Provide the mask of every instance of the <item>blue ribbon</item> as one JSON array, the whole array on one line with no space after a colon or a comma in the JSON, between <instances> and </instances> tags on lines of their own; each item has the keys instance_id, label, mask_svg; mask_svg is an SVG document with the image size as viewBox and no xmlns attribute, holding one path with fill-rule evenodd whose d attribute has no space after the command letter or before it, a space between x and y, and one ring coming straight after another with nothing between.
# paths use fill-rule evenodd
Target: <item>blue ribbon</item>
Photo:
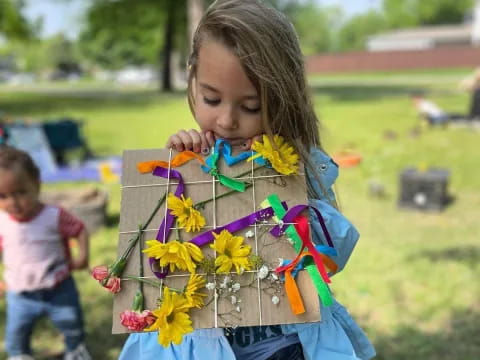
<instances>
[{"instance_id":1,"label":"blue ribbon","mask_svg":"<svg viewBox=\"0 0 480 360\"><path fill-rule=\"evenodd\" d=\"M228 166L234 165L256 154L255 152L249 151L242 152L235 156L232 155L232 148L230 143L223 139L217 139L212 153L219 154L224 160ZM214 164L213 163L214 160L212 154L205 159L205 161L208 166L202 165L201 167L204 172L208 173L211 169ZM261 157L254 160L258 165L263 166L268 163Z\"/></svg>"}]
</instances>

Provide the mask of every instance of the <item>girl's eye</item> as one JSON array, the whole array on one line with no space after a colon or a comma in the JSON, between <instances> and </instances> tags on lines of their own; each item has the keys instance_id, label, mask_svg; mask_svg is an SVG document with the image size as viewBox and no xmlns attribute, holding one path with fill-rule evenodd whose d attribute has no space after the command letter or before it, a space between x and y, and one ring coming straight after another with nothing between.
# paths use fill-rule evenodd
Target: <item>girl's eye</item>
<instances>
[{"instance_id":1,"label":"girl's eye","mask_svg":"<svg viewBox=\"0 0 480 360\"><path fill-rule=\"evenodd\" d=\"M259 112L260 111L260 107L251 108L246 106L244 106L242 107L244 111L248 113L255 114Z\"/></svg>"},{"instance_id":2,"label":"girl's eye","mask_svg":"<svg viewBox=\"0 0 480 360\"><path fill-rule=\"evenodd\" d=\"M212 99L205 97L203 97L204 102L208 105L215 106L219 104L220 103L220 99Z\"/></svg>"}]
</instances>

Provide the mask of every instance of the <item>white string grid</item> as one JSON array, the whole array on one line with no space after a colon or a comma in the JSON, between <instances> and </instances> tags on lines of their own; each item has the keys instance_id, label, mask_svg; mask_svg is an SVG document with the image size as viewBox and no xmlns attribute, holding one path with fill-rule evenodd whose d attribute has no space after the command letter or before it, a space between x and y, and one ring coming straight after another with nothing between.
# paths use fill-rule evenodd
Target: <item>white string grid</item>
<instances>
[{"instance_id":1,"label":"white string grid","mask_svg":"<svg viewBox=\"0 0 480 360\"><path fill-rule=\"evenodd\" d=\"M122 189L131 188L154 187L161 186L165 186L165 184L163 183L153 183L153 184L131 185L125 185L121 186ZM278 174L272 174L270 175L261 175L255 176L255 179L270 178L282 177L286 177L288 175ZM199 180L197 181L186 181L185 180L184 185L194 184L207 183L211 183L212 180ZM248 180L252 177L237 177L239 178L234 178L237 180ZM178 184L178 182L174 181L173 181L169 184L174 185ZM304 173L300 173L296 175L299 176L304 176L305 174ZM214 178L213 178L215 182L219 182L220 181Z\"/></svg>"},{"instance_id":2,"label":"white string grid","mask_svg":"<svg viewBox=\"0 0 480 360\"><path fill-rule=\"evenodd\" d=\"M257 279L257 295L258 299L259 317L259 325L262 327L263 323L262 304L261 297L260 279L258 275L258 270L256 275ZM251 163L251 173L252 189L253 209L253 213L257 211L256 207L255 188L254 166L254 162L252 160ZM255 253L258 257L258 243L257 228L257 224L256 221L253 225L254 227L255 249ZM252 150L252 155L253 157L254 153Z\"/></svg>"},{"instance_id":3,"label":"white string grid","mask_svg":"<svg viewBox=\"0 0 480 360\"><path fill-rule=\"evenodd\" d=\"M212 195L213 201L212 205L213 217L213 226L214 230L217 227L216 220L216 179L213 175L212 178ZM215 328L218 328L218 300L217 291L215 288L214 297L214 322ZM216 284L216 274L214 271L213 275L214 279L214 283ZM216 244L216 239L214 236L214 247ZM216 250L214 250L214 258L216 258ZM214 150L214 148L212 148L212 154Z\"/></svg>"},{"instance_id":4,"label":"white string grid","mask_svg":"<svg viewBox=\"0 0 480 360\"><path fill-rule=\"evenodd\" d=\"M167 176L167 180L165 196L165 206L164 217L165 221L167 219L168 205L168 196L170 181L171 162L172 156L172 148L169 149L168 171ZM161 299L162 297L163 285L163 279L164 278L160 279L159 298ZM167 241L166 237L167 231L167 225L165 222L163 238L163 244ZM164 271L163 266L161 269L162 273Z\"/></svg>"},{"instance_id":5,"label":"white string grid","mask_svg":"<svg viewBox=\"0 0 480 360\"><path fill-rule=\"evenodd\" d=\"M169 150L169 164L166 184L154 183L156 184L128 185L122 186L122 190L146 187L154 187L159 186L166 187L166 193L164 219L166 218L168 209L168 192L170 185L179 185L177 181L171 181L170 175L172 154L172 149ZM211 180L185 181L183 185L193 184L212 183L212 198L213 226L205 225L204 229L217 228L216 211L216 182L220 182L214 176ZM240 177L235 179L252 180L252 186L253 212L257 211L256 207L255 188L255 179L260 179L281 177L285 177L289 175L278 174L254 176L254 162L252 161L250 177ZM254 231L255 245L255 252L258 256L258 232L256 228L265 226L270 227L278 225L277 223L270 223L266 222L258 223L248 226L253 227ZM257 275L257 287L259 314L259 325L263 325L263 318L260 280ZM214 326L218 329L218 300L214 293ZM190 274L169 274L168 277L186 277ZM118 234L129 234L138 232L138 230L122 231ZM243 271L246 273L258 274L258 269ZM158 279L153 275L140 277L142 279ZM163 279L160 279L160 297L162 297ZM164 244L167 240L166 237L167 229L165 225L164 230ZM159 230L158 229L145 229L141 232L155 231ZM182 229L186 228L180 227L173 226L171 230ZM296 223L282 223L285 225L293 225ZM214 272L214 283L216 283L216 275ZM127 281L132 279L125 278L121 281ZM296 176L304 176L304 173L300 173ZM206 276L206 273L199 273L199 275ZM213 255L216 257L216 250Z\"/></svg>"}]
</instances>

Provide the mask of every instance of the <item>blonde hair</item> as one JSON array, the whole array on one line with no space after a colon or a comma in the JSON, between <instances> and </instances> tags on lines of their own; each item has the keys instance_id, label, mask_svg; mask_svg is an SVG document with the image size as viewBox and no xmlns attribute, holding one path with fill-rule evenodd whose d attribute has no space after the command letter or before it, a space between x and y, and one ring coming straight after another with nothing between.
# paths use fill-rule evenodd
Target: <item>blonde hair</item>
<instances>
[{"instance_id":1,"label":"blonde hair","mask_svg":"<svg viewBox=\"0 0 480 360\"><path fill-rule=\"evenodd\" d=\"M267 135L279 134L294 146L306 166L316 174L309 155L311 147L320 147L319 130L319 121L314 111L306 81L303 56L294 27L283 14L257 0L216 0L205 12L195 32L192 44L192 50L188 63L189 67L188 86L188 101L193 114L195 103L193 89L199 58L199 52L203 42L207 40L218 41L231 50L239 59L247 76L258 92L260 99L261 115L263 126Z\"/></svg>"}]
</instances>

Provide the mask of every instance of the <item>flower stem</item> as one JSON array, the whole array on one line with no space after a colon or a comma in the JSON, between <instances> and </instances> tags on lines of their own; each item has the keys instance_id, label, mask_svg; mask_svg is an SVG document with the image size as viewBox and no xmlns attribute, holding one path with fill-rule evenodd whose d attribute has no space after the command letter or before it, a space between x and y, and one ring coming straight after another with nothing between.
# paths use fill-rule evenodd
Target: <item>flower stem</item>
<instances>
[{"instance_id":1,"label":"flower stem","mask_svg":"<svg viewBox=\"0 0 480 360\"><path fill-rule=\"evenodd\" d=\"M123 252L122 258L126 259L129 257L132 250L141 236L143 232L148 226L157 212L164 202L167 194L165 193L159 201L147 220L144 224L139 226L139 229L135 237L132 237L129 241L128 247L127 248L124 253Z\"/></svg>"},{"instance_id":2,"label":"flower stem","mask_svg":"<svg viewBox=\"0 0 480 360\"><path fill-rule=\"evenodd\" d=\"M143 255L142 250L143 250L142 241L142 234L140 234L139 240L140 240L138 245L139 249L139 276L141 279L144 275ZM143 294L143 284L144 283L140 282L138 284L138 289L141 294L142 296ZM141 228L139 228L139 232L141 232Z\"/></svg>"},{"instance_id":3,"label":"flower stem","mask_svg":"<svg viewBox=\"0 0 480 360\"><path fill-rule=\"evenodd\" d=\"M235 190L232 190L222 194L197 203L193 206L196 210L204 208L205 204L209 203L215 199L219 199L223 197L225 197L233 193L237 193L239 191ZM254 172L259 169L263 168L265 166L261 166L254 168L237 175L234 176L234 179L237 179L243 176L251 173ZM245 182L245 189L246 189L252 186L252 183Z\"/></svg>"},{"instance_id":4,"label":"flower stem","mask_svg":"<svg viewBox=\"0 0 480 360\"><path fill-rule=\"evenodd\" d=\"M243 176L251 173L254 172L259 169L263 168L265 166L258 166L260 167L253 168L253 170L251 169L244 172L233 177L235 178L239 178Z\"/></svg>"},{"instance_id":5,"label":"flower stem","mask_svg":"<svg viewBox=\"0 0 480 360\"><path fill-rule=\"evenodd\" d=\"M143 278L132 276L126 276L127 279L135 280L141 283L145 283L155 287L161 288L162 286L160 282L158 282L151 280Z\"/></svg>"},{"instance_id":6,"label":"flower stem","mask_svg":"<svg viewBox=\"0 0 480 360\"><path fill-rule=\"evenodd\" d=\"M175 226L176 235L177 239L180 243L183 243L181 236L178 221Z\"/></svg>"},{"instance_id":7,"label":"flower stem","mask_svg":"<svg viewBox=\"0 0 480 360\"><path fill-rule=\"evenodd\" d=\"M205 205L210 202L216 199L216 200L227 196L233 193L238 193L238 191L236 190L232 190L225 193L219 195L215 197L210 198L206 200L201 201L193 205L193 209L194 207L196 210L204 208ZM250 183L245 183L245 190L253 185Z\"/></svg>"}]
</instances>

